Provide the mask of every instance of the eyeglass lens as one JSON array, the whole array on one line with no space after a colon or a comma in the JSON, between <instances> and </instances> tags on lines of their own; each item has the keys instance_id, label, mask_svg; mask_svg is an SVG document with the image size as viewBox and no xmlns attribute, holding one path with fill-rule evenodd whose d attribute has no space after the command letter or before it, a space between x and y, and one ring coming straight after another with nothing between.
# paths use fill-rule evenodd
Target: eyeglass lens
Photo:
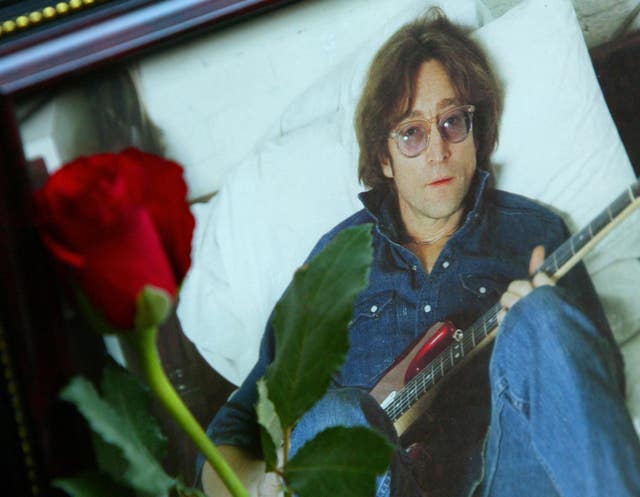
<instances>
[{"instance_id":1,"label":"eyeglass lens","mask_svg":"<svg viewBox=\"0 0 640 497\"><path fill-rule=\"evenodd\" d=\"M396 139L400 152L409 157L415 157L427 148L430 126L428 121L412 121L406 123L397 130ZM445 140L452 143L458 143L464 140L470 132L472 119L472 112L467 109L453 109L453 110L441 116L438 121L437 126L441 136Z\"/></svg>"}]
</instances>

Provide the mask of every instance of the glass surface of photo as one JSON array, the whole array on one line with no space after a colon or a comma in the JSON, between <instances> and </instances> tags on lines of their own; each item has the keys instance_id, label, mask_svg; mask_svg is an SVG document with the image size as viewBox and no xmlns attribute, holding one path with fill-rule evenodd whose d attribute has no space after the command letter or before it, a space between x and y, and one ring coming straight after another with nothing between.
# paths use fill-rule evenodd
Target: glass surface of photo
<instances>
[{"instance_id":1,"label":"glass surface of photo","mask_svg":"<svg viewBox=\"0 0 640 497\"><path fill-rule=\"evenodd\" d=\"M31 197L59 167L77 158L135 147L181 164L196 225L190 270L181 288L178 307L159 335L160 352L171 381L204 427L255 364L263 330L275 304L320 237L363 206L357 196L366 189L358 179L359 146L354 129L354 117L374 54L399 27L424 13L428 6L439 3L448 18L465 28L486 52L504 93L498 144L490 162L495 187L532 198L561 216L573 234L580 231L636 179L601 91L580 26L568 0L554 0L546 6L527 0L495 19L472 0L429 2L421 0L308 0L302 1L106 0L93 2L67 2L68 10L42 1L0 4L0 92L2 161L0 213L9 221L0 251L4 275L2 325L18 383L14 386L21 395L20 412L27 412L24 436L16 434L12 450L23 455L16 463L17 487L45 489L49 480L92 459L89 438L56 395L67 379L79 371L96 378L106 356L136 368L130 352L115 339L83 336L83 322L56 265L44 251L35 231ZM600 243L584 260L617 340L629 357L636 357L640 315L633 302L639 286L628 275L640 274L640 243L637 213ZM190 485L194 476L196 450L166 418L159 415L171 442L167 465L183 474ZM640 414L640 396L635 388L628 404L637 424ZM81 443L75 454L64 442L72 437ZM53 424L68 417L71 422L56 430ZM628 376L635 386L640 376L634 369ZM59 9L46 20L43 15L48 7ZM33 378L56 378L38 385Z\"/></svg>"}]
</instances>

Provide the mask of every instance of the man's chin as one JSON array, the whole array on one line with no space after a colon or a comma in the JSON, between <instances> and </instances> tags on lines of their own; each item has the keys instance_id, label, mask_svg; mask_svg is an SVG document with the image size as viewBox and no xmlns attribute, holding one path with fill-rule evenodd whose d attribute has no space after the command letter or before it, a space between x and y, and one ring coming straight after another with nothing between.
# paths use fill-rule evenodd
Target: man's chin
<instances>
[{"instance_id":1,"label":"man's chin","mask_svg":"<svg viewBox=\"0 0 640 497\"><path fill-rule=\"evenodd\" d=\"M441 208L436 208L432 205L430 205L421 210L420 214L424 217L429 219L441 221L445 221L454 216L460 211L462 207L461 204L454 204L449 206L445 205L438 206Z\"/></svg>"}]
</instances>

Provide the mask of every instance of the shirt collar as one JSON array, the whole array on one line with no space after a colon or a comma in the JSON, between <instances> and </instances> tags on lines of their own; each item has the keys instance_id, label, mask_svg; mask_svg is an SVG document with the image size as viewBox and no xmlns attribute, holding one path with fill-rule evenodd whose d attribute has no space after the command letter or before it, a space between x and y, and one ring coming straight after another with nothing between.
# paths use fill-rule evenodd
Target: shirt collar
<instances>
[{"instance_id":1,"label":"shirt collar","mask_svg":"<svg viewBox=\"0 0 640 497\"><path fill-rule=\"evenodd\" d=\"M381 231L391 239L397 242L402 242L405 237L405 231L398 212L396 194L393 192L386 192L374 189L363 192L358 195L365 208L375 220ZM482 206L482 200L490 179L490 173L485 170L477 170L470 188L466 201L468 205L468 209L464 224L467 224L471 220L479 218L480 213Z\"/></svg>"}]
</instances>

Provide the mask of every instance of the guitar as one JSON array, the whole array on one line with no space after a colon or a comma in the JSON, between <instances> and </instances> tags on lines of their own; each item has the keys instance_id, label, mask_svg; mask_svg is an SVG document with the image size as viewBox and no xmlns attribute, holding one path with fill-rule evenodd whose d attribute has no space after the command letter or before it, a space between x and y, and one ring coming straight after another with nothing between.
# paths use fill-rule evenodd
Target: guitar
<instances>
[{"instance_id":1,"label":"guitar","mask_svg":"<svg viewBox=\"0 0 640 497\"><path fill-rule=\"evenodd\" d=\"M434 399L444 379L454 373L472 357L495 338L498 328L498 313L503 309L498 301L466 330L459 329L452 322L436 323L395 361L370 392L392 421L399 436L418 420ZM543 263L537 271L546 273L554 280L560 279L612 230L640 206L640 179L634 183L584 228L560 245Z\"/></svg>"}]
</instances>

